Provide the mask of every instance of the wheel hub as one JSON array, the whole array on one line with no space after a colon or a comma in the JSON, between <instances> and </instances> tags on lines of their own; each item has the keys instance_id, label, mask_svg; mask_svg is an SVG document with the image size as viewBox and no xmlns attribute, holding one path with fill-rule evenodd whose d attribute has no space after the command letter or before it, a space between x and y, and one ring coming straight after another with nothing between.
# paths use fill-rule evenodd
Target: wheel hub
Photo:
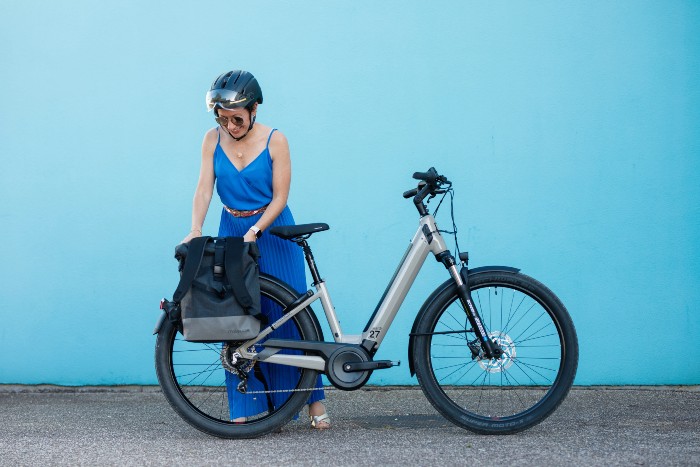
<instances>
[{"instance_id":1,"label":"wheel hub","mask_svg":"<svg viewBox=\"0 0 700 467\"><path fill-rule=\"evenodd\" d=\"M509 335L504 332L498 331L493 331L488 334L489 338L501 348L503 354L497 359L490 359L482 358L478 359L478 363L481 368L491 373L497 373L507 369L512 365L516 355L516 347Z\"/></svg>"}]
</instances>

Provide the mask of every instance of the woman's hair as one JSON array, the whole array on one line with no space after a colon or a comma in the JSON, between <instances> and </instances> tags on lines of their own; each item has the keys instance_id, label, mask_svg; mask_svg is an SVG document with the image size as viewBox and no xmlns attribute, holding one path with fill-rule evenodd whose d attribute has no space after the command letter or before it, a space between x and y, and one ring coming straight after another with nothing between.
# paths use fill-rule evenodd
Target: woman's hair
<instances>
[{"instance_id":1,"label":"woman's hair","mask_svg":"<svg viewBox=\"0 0 700 467\"><path fill-rule=\"evenodd\" d=\"M256 103L257 102L252 102L250 103L243 108L247 110L248 110L250 116L252 114L252 110ZM218 106L213 109L214 110L214 114L218 117L219 116L218 112L219 108Z\"/></svg>"}]
</instances>

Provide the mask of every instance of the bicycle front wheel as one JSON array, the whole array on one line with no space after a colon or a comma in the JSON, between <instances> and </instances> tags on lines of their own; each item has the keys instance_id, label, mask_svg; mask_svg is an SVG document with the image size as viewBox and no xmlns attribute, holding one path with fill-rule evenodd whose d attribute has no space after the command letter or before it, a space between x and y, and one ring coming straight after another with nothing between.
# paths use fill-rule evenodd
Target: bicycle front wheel
<instances>
[{"instance_id":1,"label":"bicycle front wheel","mask_svg":"<svg viewBox=\"0 0 700 467\"><path fill-rule=\"evenodd\" d=\"M238 384L241 380L223 367L227 357L225 343L199 343L187 342L172 323L166 320L161 328L156 341L155 364L160 385L168 402L183 419L196 428L211 435L226 438L251 438L260 436L279 428L293 418L303 406L316 384L318 372L314 370L257 362L251 367L239 361L249 376L245 394L239 390ZM261 297L273 320L280 317L283 309L297 298L291 291L270 278L261 275ZM320 340L319 329L310 314L311 310L302 310L278 329L288 335L293 334L303 340Z\"/></svg>"},{"instance_id":2,"label":"bicycle front wheel","mask_svg":"<svg viewBox=\"0 0 700 467\"><path fill-rule=\"evenodd\" d=\"M578 359L578 346L575 328L565 307L548 288L526 275L500 272L484 272L468 277L471 295L490 338L498 343L505 353L498 359L486 358L470 325L454 284L447 284L428 305L416 328L413 357L418 380L426 396L437 410L455 424L480 434L507 434L524 430L542 421L554 411L565 398L574 380Z\"/></svg>"}]
</instances>

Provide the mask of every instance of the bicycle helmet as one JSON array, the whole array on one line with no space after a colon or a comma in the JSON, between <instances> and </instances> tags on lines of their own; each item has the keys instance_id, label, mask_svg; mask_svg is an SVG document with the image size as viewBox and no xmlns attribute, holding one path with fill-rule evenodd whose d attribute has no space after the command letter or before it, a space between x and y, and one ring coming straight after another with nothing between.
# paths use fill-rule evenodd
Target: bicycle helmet
<instances>
[{"instance_id":1,"label":"bicycle helmet","mask_svg":"<svg viewBox=\"0 0 700 467\"><path fill-rule=\"evenodd\" d=\"M243 107L249 109L256 103L262 104L263 98L261 87L255 77L249 72L241 70L234 70L222 74L216 78L206 96L206 104L209 112L218 108L230 110Z\"/></svg>"}]
</instances>

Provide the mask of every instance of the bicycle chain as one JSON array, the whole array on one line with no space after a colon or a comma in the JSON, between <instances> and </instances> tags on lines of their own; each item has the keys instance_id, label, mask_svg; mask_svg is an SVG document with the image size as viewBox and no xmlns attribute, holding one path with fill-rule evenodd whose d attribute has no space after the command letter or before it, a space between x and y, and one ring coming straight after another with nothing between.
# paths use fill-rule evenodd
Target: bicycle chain
<instances>
[{"instance_id":1,"label":"bicycle chain","mask_svg":"<svg viewBox=\"0 0 700 467\"><path fill-rule=\"evenodd\" d=\"M220 358L223 368L227 371L238 376L241 381L238 386L237 390L243 394L264 394L288 392L295 392L321 390L327 391L336 390L336 388L312 389L314 388L304 389L289 389L258 391L247 391L247 374L251 371L255 364L255 360L250 360L242 359L241 353L233 352L233 345L225 344L222 349ZM231 352L231 360L226 356ZM249 351L254 350L250 347Z\"/></svg>"},{"instance_id":2,"label":"bicycle chain","mask_svg":"<svg viewBox=\"0 0 700 467\"><path fill-rule=\"evenodd\" d=\"M272 393L293 392L299 392L306 391L311 392L316 390L331 391L336 391L339 389L332 387L323 387L325 388L317 389L312 388L306 389L285 389L279 390L257 391L247 391L242 394L268 394Z\"/></svg>"}]
</instances>

